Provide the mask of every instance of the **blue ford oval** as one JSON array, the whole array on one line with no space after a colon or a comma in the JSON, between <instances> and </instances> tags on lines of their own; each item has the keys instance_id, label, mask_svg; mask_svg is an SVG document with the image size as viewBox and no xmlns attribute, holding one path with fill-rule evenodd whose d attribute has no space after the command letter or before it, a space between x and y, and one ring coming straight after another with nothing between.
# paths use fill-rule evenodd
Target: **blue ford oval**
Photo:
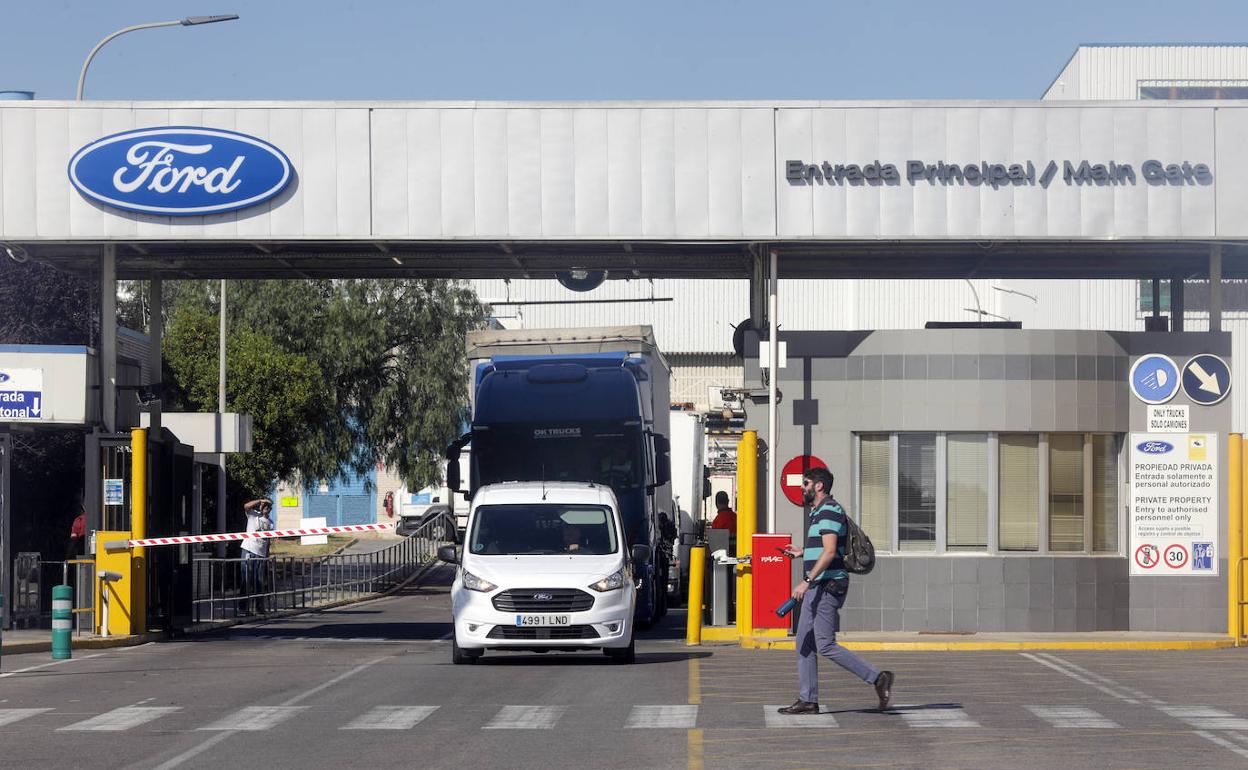
<instances>
[{"instance_id":1,"label":"blue ford oval","mask_svg":"<svg viewBox=\"0 0 1248 770\"><path fill-rule=\"evenodd\" d=\"M105 137L79 149L69 161L68 172L72 185L86 197L106 205L133 212L177 216L205 215L232 211L256 205L282 192L293 176L290 161L280 149L260 139L232 131L195 127L161 127L131 130Z\"/></svg>"},{"instance_id":2,"label":"blue ford oval","mask_svg":"<svg viewBox=\"0 0 1248 770\"><path fill-rule=\"evenodd\" d=\"M4 373L0 373L0 384L6 382L10 379L9 375Z\"/></svg>"},{"instance_id":3,"label":"blue ford oval","mask_svg":"<svg viewBox=\"0 0 1248 770\"><path fill-rule=\"evenodd\" d=\"M1138 450L1144 453L1151 454L1164 454L1173 450L1174 446L1166 441L1143 441L1136 446Z\"/></svg>"}]
</instances>

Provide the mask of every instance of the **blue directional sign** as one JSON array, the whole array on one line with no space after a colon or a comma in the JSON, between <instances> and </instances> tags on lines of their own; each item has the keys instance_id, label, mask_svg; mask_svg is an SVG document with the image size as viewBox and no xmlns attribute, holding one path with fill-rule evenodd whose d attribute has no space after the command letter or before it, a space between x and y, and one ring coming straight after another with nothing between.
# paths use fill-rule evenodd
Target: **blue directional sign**
<instances>
[{"instance_id":1,"label":"blue directional sign","mask_svg":"<svg viewBox=\"0 0 1248 770\"><path fill-rule=\"evenodd\" d=\"M1223 400L1229 392L1231 385L1230 369L1227 363L1218 356L1210 354L1200 354L1190 359L1184 367L1181 378L1184 391L1193 402L1202 405L1213 405Z\"/></svg>"},{"instance_id":2,"label":"blue directional sign","mask_svg":"<svg viewBox=\"0 0 1248 770\"><path fill-rule=\"evenodd\" d=\"M1167 402L1175 396L1180 386L1179 370L1173 360L1163 354L1147 354L1138 359L1131 368L1129 380L1132 391L1137 398L1148 404L1159 404Z\"/></svg>"},{"instance_id":3,"label":"blue directional sign","mask_svg":"<svg viewBox=\"0 0 1248 770\"><path fill-rule=\"evenodd\" d=\"M0 422L9 421L43 420L44 399L41 369L0 369Z\"/></svg>"}]
</instances>

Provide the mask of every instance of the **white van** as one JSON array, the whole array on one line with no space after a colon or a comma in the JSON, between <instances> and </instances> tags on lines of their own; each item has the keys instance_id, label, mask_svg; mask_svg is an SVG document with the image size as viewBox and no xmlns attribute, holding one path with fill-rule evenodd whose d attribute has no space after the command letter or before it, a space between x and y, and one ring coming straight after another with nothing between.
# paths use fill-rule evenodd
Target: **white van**
<instances>
[{"instance_id":1,"label":"white van","mask_svg":"<svg viewBox=\"0 0 1248 770\"><path fill-rule=\"evenodd\" d=\"M439 558L460 565L451 589L453 621L452 657L455 664L472 663L490 648L540 651L597 648L618 662L631 663L634 659L633 618L636 596L631 555L615 496L608 486L586 483L554 482L506 482L480 487L473 498L463 545L440 548ZM648 548L640 546L636 558L649 559Z\"/></svg>"}]
</instances>

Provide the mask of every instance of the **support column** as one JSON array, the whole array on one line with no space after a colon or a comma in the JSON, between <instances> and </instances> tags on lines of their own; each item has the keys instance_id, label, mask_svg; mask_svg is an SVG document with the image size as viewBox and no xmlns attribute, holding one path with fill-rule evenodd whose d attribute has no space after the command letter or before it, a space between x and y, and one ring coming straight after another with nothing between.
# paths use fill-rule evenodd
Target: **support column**
<instances>
[{"instance_id":1,"label":"support column","mask_svg":"<svg viewBox=\"0 0 1248 770\"><path fill-rule=\"evenodd\" d=\"M1184 317L1185 313L1184 290L1184 279L1180 276L1173 276L1170 281L1171 328L1172 332L1184 332Z\"/></svg>"},{"instance_id":2,"label":"support column","mask_svg":"<svg viewBox=\"0 0 1248 770\"><path fill-rule=\"evenodd\" d=\"M1209 332L1220 332L1223 306L1222 297L1222 244L1214 244L1211 248L1209 260Z\"/></svg>"},{"instance_id":3,"label":"support column","mask_svg":"<svg viewBox=\"0 0 1248 770\"><path fill-rule=\"evenodd\" d=\"M761 330L766 322L767 274L767 266L761 252L755 251L752 255L752 263L749 293L750 309L750 318L756 330Z\"/></svg>"},{"instance_id":4,"label":"support column","mask_svg":"<svg viewBox=\"0 0 1248 770\"><path fill-rule=\"evenodd\" d=\"M768 308L769 338L768 385L769 389L768 410L767 487L766 532L770 533L776 530L775 510L776 500L776 486L778 447L778 410L777 406L779 374L778 369L779 356L778 317L778 252L773 249L770 253Z\"/></svg>"},{"instance_id":5,"label":"support column","mask_svg":"<svg viewBox=\"0 0 1248 770\"><path fill-rule=\"evenodd\" d=\"M227 325L226 282L223 278L220 282L219 332L219 375L218 412L223 415L226 410L226 343ZM227 531L226 503L226 455L219 452L216 497L216 533L223 533ZM224 558L226 550L224 543L217 544L217 558ZM221 417L218 417L218 441L221 441Z\"/></svg>"},{"instance_id":6,"label":"support column","mask_svg":"<svg viewBox=\"0 0 1248 770\"><path fill-rule=\"evenodd\" d=\"M116 245L107 243L103 248L100 269L100 321L101 327L99 357L100 383L100 418L108 434L116 432L117 399L116 394L117 359L116 280Z\"/></svg>"},{"instance_id":7,"label":"support column","mask_svg":"<svg viewBox=\"0 0 1248 770\"><path fill-rule=\"evenodd\" d=\"M149 360L150 378L149 385L160 385L163 379L162 371L163 363L162 338L163 332L162 279L152 274L149 284L149 306L150 310L149 327ZM161 430L162 402L159 397L149 405L151 433L155 440L160 441Z\"/></svg>"}]
</instances>

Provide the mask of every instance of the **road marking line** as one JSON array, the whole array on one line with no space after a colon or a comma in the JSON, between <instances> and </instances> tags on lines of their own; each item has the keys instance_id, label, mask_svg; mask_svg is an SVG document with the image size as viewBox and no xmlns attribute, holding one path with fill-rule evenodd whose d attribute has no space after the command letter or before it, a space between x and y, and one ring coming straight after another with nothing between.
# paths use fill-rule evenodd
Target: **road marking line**
<instances>
[{"instance_id":1,"label":"road marking line","mask_svg":"<svg viewBox=\"0 0 1248 770\"><path fill-rule=\"evenodd\" d=\"M170 770L195 757L233 735L233 731L221 731L216 735L157 766L152 770ZM336 677L286 701L280 706L289 706L315 694L375 664L387 659L385 656L362 664Z\"/></svg>"},{"instance_id":2,"label":"road marking line","mask_svg":"<svg viewBox=\"0 0 1248 770\"><path fill-rule=\"evenodd\" d=\"M1138 704L1136 700L1102 686L1075 672L1079 670L1102 681L1136 694L1150 706L1196 727L1231 730L1244 729L1240 726L1248 721L1227 713L1205 707L1169 707L1162 701L1137 690L1125 688L1107 677L1089 671L1053 655L1044 655L1055 662L1047 661L1040 657L1024 653L1019 653L1030 659L1129 703ZM1191 733L1248 758L1248 751L1229 741L1199 728Z\"/></svg>"},{"instance_id":3,"label":"road marking line","mask_svg":"<svg viewBox=\"0 0 1248 770\"><path fill-rule=\"evenodd\" d=\"M0 726L5 726L54 709L50 708L22 708L0 709Z\"/></svg>"},{"instance_id":4,"label":"road marking line","mask_svg":"<svg viewBox=\"0 0 1248 770\"><path fill-rule=\"evenodd\" d=\"M899 713L910 728L969 728L981 727L978 723L971 719L961 707L947 708L927 708L916 705L908 706L891 706L888 713Z\"/></svg>"},{"instance_id":5,"label":"road marking line","mask_svg":"<svg viewBox=\"0 0 1248 770\"><path fill-rule=\"evenodd\" d=\"M132 706L122 707L58 729L60 731L124 731L178 711L181 707L151 707Z\"/></svg>"},{"instance_id":6,"label":"road marking line","mask_svg":"<svg viewBox=\"0 0 1248 770\"><path fill-rule=\"evenodd\" d=\"M765 705L764 710L765 724L766 728L837 728L839 725L831 711L831 706L821 706L819 714L798 715L782 714L777 711L782 705Z\"/></svg>"},{"instance_id":7,"label":"road marking line","mask_svg":"<svg viewBox=\"0 0 1248 770\"><path fill-rule=\"evenodd\" d=\"M1248 730L1248 719L1239 718L1230 713L1207 707L1160 707L1161 711L1194 727L1203 730L1226 730L1231 731Z\"/></svg>"},{"instance_id":8,"label":"road marking line","mask_svg":"<svg viewBox=\"0 0 1248 770\"><path fill-rule=\"evenodd\" d=\"M305 710L307 707L291 706L248 706L209 725L197 729L204 731L260 731L267 730Z\"/></svg>"},{"instance_id":9,"label":"road marking line","mask_svg":"<svg viewBox=\"0 0 1248 770\"><path fill-rule=\"evenodd\" d=\"M689 729L695 728L698 714L698 705L634 705L625 725L625 729L662 729L666 728Z\"/></svg>"},{"instance_id":10,"label":"road marking line","mask_svg":"<svg viewBox=\"0 0 1248 770\"><path fill-rule=\"evenodd\" d=\"M1029 653L1019 653L1024 657L1056 671L1113 697L1131 704L1139 704L1138 700L1096 682L1056 663Z\"/></svg>"},{"instance_id":11,"label":"road marking line","mask_svg":"<svg viewBox=\"0 0 1248 770\"><path fill-rule=\"evenodd\" d=\"M504 706L490 723L482 729L551 729L566 710L564 706Z\"/></svg>"},{"instance_id":12,"label":"road marking line","mask_svg":"<svg viewBox=\"0 0 1248 770\"><path fill-rule=\"evenodd\" d=\"M438 706L378 706L339 729L348 730L405 730L410 729L425 719L438 709Z\"/></svg>"},{"instance_id":13,"label":"road marking line","mask_svg":"<svg viewBox=\"0 0 1248 770\"><path fill-rule=\"evenodd\" d=\"M71 662L74 660L83 660L100 657L108 653L96 653L98 654L88 655L77 658L58 660L0 674L0 679L11 677L18 674L38 670L52 666Z\"/></svg>"},{"instance_id":14,"label":"road marking line","mask_svg":"<svg viewBox=\"0 0 1248 770\"><path fill-rule=\"evenodd\" d=\"M1071 670L1102 683L1127 695L1148 703L1154 706L1163 706L1164 702L1142 691L1126 686L1098 673L1048 653L1038 653L1038 656L1051 660Z\"/></svg>"},{"instance_id":15,"label":"road marking line","mask_svg":"<svg viewBox=\"0 0 1248 770\"><path fill-rule=\"evenodd\" d=\"M1029 705L1024 707L1038 717L1048 722L1054 727L1060 729L1116 729L1121 726L1111 720L1088 708L1069 706L1035 706Z\"/></svg>"},{"instance_id":16,"label":"road marking line","mask_svg":"<svg viewBox=\"0 0 1248 770\"><path fill-rule=\"evenodd\" d=\"M1216 735L1203 731L1198 730L1193 733L1231 751L1245 758L1248 758L1248 750L1241 747Z\"/></svg>"}]
</instances>

